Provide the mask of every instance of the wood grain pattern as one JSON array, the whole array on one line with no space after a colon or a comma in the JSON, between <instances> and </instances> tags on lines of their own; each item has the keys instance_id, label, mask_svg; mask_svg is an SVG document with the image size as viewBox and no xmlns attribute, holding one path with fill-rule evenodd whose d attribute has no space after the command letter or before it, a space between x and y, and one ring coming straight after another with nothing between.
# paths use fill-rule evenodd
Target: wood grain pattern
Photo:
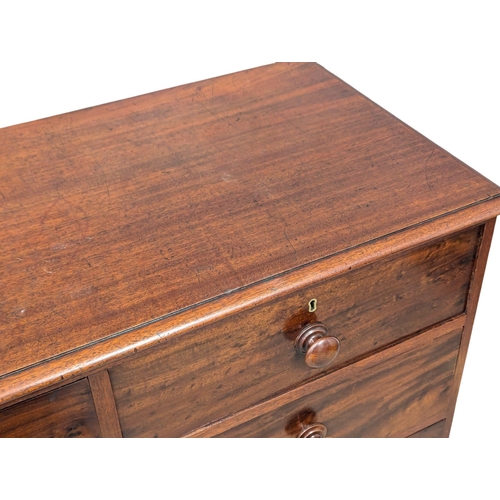
<instances>
[{"instance_id":1,"label":"wood grain pattern","mask_svg":"<svg viewBox=\"0 0 500 500\"><path fill-rule=\"evenodd\" d=\"M88 379L90 384L91 390L101 431L102 438L121 438L122 434L118 417L113 393L107 369L100 372L90 375Z\"/></svg>"},{"instance_id":2,"label":"wood grain pattern","mask_svg":"<svg viewBox=\"0 0 500 500\"><path fill-rule=\"evenodd\" d=\"M301 290L292 296L231 317L209 327L173 339L162 347L110 369L110 374L124 436L146 436L175 437L250 405L331 369L337 369L356 358L463 312L475 253L478 228L472 228L425 247L369 265L315 286ZM321 370L308 368L302 355L296 352L294 344L297 334L306 323L324 322L330 333L340 339L341 349L334 363ZM317 299L317 311L309 314L307 306L311 298Z\"/></svg>"},{"instance_id":3,"label":"wood grain pattern","mask_svg":"<svg viewBox=\"0 0 500 500\"><path fill-rule=\"evenodd\" d=\"M466 313L467 317L457 365L456 373L451 395L450 404L446 421L445 435L448 436L450 432L452 423L461 380L463 372L467 353L478 303L489 251L495 225L496 219L492 219L485 224L481 237L474 269L468 296Z\"/></svg>"},{"instance_id":4,"label":"wood grain pattern","mask_svg":"<svg viewBox=\"0 0 500 500\"><path fill-rule=\"evenodd\" d=\"M362 359L326 376L320 377L312 381L243 410L237 413L187 433L184 437L212 437L257 418L262 415L275 411L284 406L316 392L328 389L333 379L338 383L347 383L354 380L361 371L368 370L399 355L403 355L418 348L422 345L431 345L438 339L456 330L462 330L465 322L465 314L453 319L393 346L382 350L375 354ZM416 424L414 429L408 430L407 436L434 423L445 416L436 417L429 414L427 419Z\"/></svg>"},{"instance_id":5,"label":"wood grain pattern","mask_svg":"<svg viewBox=\"0 0 500 500\"><path fill-rule=\"evenodd\" d=\"M330 385L325 389L312 393L252 420L228 430L216 437L297 437L291 430L298 417L312 418L328 428L328 437L406 437L411 430L423 420L444 415L447 408L462 330L458 329L441 336L431 342L425 342L423 338L416 348L401 354L395 347L392 356L364 369L357 364L353 366L352 378L336 380L336 373L329 376Z\"/></svg>"},{"instance_id":6,"label":"wood grain pattern","mask_svg":"<svg viewBox=\"0 0 500 500\"><path fill-rule=\"evenodd\" d=\"M498 200L500 192L497 187L360 95L347 85L316 64L277 64L0 130L0 210L2 237L0 308L0 375L5 375L93 343L120 332L356 246L486 200ZM57 376L65 373L62 362ZM33 386L28 375L23 383Z\"/></svg>"},{"instance_id":7,"label":"wood grain pattern","mask_svg":"<svg viewBox=\"0 0 500 500\"><path fill-rule=\"evenodd\" d=\"M442 438L446 437L446 419L444 419L419 431L407 437L410 438Z\"/></svg>"},{"instance_id":8,"label":"wood grain pattern","mask_svg":"<svg viewBox=\"0 0 500 500\"><path fill-rule=\"evenodd\" d=\"M66 437L100 437L100 429L91 394L89 385L86 378L76 382L0 411L0 438L27 438L41 437L45 438Z\"/></svg>"},{"instance_id":9,"label":"wood grain pattern","mask_svg":"<svg viewBox=\"0 0 500 500\"><path fill-rule=\"evenodd\" d=\"M473 226L496 215L500 210L500 200L494 199L489 201L460 210L442 218L438 217L421 225L416 225L403 231L390 234L363 245L352 247L342 252L265 281L241 289L179 312L138 328L132 328L104 340L47 360L45 362L0 378L0 407L44 391L49 387L60 385L81 377L83 373L94 373L117 363L124 358L168 341L175 336L196 330L220 320L292 294L321 281L343 274L410 248L434 242L445 234Z\"/></svg>"}]
</instances>

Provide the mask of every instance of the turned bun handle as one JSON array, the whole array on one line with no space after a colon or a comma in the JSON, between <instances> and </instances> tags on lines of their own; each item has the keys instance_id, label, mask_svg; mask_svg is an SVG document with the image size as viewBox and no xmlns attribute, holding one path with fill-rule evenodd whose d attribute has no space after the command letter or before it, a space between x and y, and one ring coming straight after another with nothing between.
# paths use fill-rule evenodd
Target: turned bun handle
<instances>
[{"instance_id":1,"label":"turned bun handle","mask_svg":"<svg viewBox=\"0 0 500 500\"><path fill-rule=\"evenodd\" d=\"M326 438L327 430L326 426L320 423L316 423L306 426L300 433L297 437L300 438Z\"/></svg>"},{"instance_id":2,"label":"turned bun handle","mask_svg":"<svg viewBox=\"0 0 500 500\"><path fill-rule=\"evenodd\" d=\"M339 353L340 347L340 342L336 337L328 335L328 331L325 325L321 323L313 323L302 328L295 340L295 347L298 352L305 355L305 360L307 365L312 368L322 368L327 366L332 363Z\"/></svg>"}]
</instances>

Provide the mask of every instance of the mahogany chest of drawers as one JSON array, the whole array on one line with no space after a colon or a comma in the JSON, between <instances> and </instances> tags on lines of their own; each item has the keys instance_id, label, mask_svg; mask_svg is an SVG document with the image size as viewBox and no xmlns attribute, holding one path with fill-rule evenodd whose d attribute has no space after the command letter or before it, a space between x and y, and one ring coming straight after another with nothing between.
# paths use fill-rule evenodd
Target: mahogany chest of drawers
<instances>
[{"instance_id":1,"label":"mahogany chest of drawers","mask_svg":"<svg viewBox=\"0 0 500 500\"><path fill-rule=\"evenodd\" d=\"M271 65L0 130L0 213L2 246L0 305L0 437L446 437L449 433L496 216L500 213L500 188L389 114L315 63Z\"/></svg>"}]
</instances>

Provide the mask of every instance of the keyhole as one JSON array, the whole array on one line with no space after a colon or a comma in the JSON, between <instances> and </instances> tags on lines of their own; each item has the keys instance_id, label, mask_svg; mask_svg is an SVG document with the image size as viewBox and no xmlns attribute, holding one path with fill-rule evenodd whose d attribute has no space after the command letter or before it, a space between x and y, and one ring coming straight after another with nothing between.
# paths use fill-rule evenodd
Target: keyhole
<instances>
[{"instance_id":1,"label":"keyhole","mask_svg":"<svg viewBox=\"0 0 500 500\"><path fill-rule=\"evenodd\" d=\"M317 299L311 299L309 302L309 312L315 312L317 307Z\"/></svg>"}]
</instances>

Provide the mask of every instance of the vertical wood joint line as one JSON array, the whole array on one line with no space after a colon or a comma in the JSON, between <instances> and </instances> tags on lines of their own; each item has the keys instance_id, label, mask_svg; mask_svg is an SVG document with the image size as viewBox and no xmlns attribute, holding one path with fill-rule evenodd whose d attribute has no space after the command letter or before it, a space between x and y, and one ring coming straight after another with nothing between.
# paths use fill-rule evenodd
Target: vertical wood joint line
<instances>
[{"instance_id":1,"label":"vertical wood joint line","mask_svg":"<svg viewBox=\"0 0 500 500\"><path fill-rule=\"evenodd\" d=\"M123 437L116 407L116 403L113 392L108 370L105 369L97 373L93 374L88 377L94 402L96 412L101 430L102 437L109 438L119 438Z\"/></svg>"}]
</instances>

